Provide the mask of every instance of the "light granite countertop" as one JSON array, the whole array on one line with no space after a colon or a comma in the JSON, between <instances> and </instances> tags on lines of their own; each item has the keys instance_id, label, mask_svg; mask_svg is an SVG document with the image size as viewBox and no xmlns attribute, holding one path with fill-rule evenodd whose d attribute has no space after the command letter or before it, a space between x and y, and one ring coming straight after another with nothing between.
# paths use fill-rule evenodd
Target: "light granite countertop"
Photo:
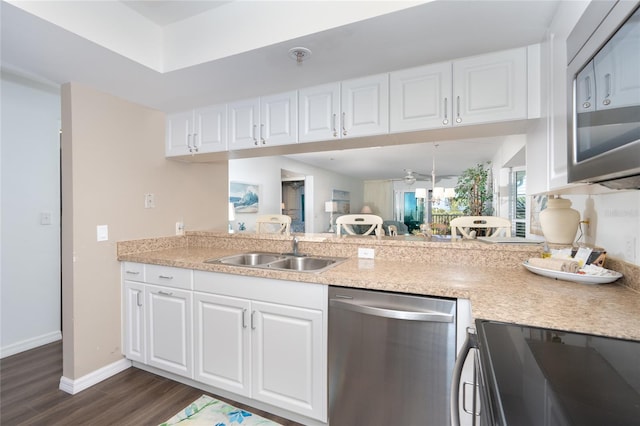
<instances>
[{"instance_id":1,"label":"light granite countertop","mask_svg":"<svg viewBox=\"0 0 640 426\"><path fill-rule=\"evenodd\" d=\"M243 252L248 250L284 252L289 245L291 238L270 240L221 236L193 232L184 237L171 237L118 243L118 260L193 269L322 284L390 291L432 296L470 299L474 319L485 319L628 339L640 341L640 292L617 281L609 284L592 285L552 279L533 274L522 267L522 262L540 251L539 247L526 245L496 248L482 243L430 243L420 246L398 244L369 240L333 240L316 237L302 238L301 250L316 254L347 257L346 261L321 273L279 271L219 264L206 264L205 260ZM352 251L359 246L373 246L381 255L374 260L357 258ZM481 253L482 259L493 259L491 262L472 260ZM404 255L394 257L393 250ZM459 261L466 256L468 261Z\"/></svg>"}]
</instances>

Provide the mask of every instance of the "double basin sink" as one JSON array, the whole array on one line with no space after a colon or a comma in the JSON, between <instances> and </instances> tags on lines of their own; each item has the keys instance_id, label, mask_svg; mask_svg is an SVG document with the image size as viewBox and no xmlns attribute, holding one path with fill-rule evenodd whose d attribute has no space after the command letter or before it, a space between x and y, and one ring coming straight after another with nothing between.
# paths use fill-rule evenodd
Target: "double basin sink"
<instances>
[{"instance_id":1,"label":"double basin sink","mask_svg":"<svg viewBox=\"0 0 640 426\"><path fill-rule=\"evenodd\" d=\"M302 255L259 252L249 252L240 254L232 255L214 259L205 260L205 263L214 264L220 264L285 271L319 273L324 271L345 261L347 258L323 257Z\"/></svg>"}]
</instances>

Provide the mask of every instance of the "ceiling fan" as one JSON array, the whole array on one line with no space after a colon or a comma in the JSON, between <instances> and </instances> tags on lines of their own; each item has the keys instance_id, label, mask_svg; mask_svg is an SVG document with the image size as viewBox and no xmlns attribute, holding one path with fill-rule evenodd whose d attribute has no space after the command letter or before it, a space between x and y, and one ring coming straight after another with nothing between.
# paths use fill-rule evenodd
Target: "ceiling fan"
<instances>
[{"instance_id":1,"label":"ceiling fan","mask_svg":"<svg viewBox=\"0 0 640 426\"><path fill-rule=\"evenodd\" d=\"M402 179L406 185L413 185L416 181L418 178L423 179L427 178L431 180L431 176L419 173L416 172L411 169L404 169L405 173L406 173L404 177Z\"/></svg>"}]
</instances>

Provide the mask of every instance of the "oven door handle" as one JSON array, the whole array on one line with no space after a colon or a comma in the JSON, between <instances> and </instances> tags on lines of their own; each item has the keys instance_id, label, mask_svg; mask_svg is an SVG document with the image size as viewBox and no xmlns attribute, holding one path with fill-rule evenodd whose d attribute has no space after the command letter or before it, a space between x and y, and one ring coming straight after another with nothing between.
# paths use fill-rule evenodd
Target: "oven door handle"
<instances>
[{"instance_id":1,"label":"oven door handle","mask_svg":"<svg viewBox=\"0 0 640 426\"><path fill-rule=\"evenodd\" d=\"M363 314L387 318L413 321L436 322L441 322L450 323L454 321L454 315L433 311L406 311L365 305L343 300L335 299L330 299L330 306Z\"/></svg>"},{"instance_id":2,"label":"oven door handle","mask_svg":"<svg viewBox=\"0 0 640 426\"><path fill-rule=\"evenodd\" d=\"M463 367L471 349L478 348L478 343L475 329L468 327L464 344L459 353L454 366L451 388L450 400L451 422L451 426L460 426L459 399L459 391L461 378Z\"/></svg>"}]
</instances>

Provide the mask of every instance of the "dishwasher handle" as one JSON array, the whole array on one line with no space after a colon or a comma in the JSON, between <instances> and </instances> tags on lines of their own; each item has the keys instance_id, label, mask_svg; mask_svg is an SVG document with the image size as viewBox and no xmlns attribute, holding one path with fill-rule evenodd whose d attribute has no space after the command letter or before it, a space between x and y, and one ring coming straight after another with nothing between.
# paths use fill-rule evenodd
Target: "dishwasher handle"
<instances>
[{"instance_id":1,"label":"dishwasher handle","mask_svg":"<svg viewBox=\"0 0 640 426\"><path fill-rule=\"evenodd\" d=\"M441 322L450 323L454 321L454 315L433 311L407 311L369 306L350 301L335 299L330 299L330 306L368 315L394 319L414 321L435 322Z\"/></svg>"}]
</instances>

